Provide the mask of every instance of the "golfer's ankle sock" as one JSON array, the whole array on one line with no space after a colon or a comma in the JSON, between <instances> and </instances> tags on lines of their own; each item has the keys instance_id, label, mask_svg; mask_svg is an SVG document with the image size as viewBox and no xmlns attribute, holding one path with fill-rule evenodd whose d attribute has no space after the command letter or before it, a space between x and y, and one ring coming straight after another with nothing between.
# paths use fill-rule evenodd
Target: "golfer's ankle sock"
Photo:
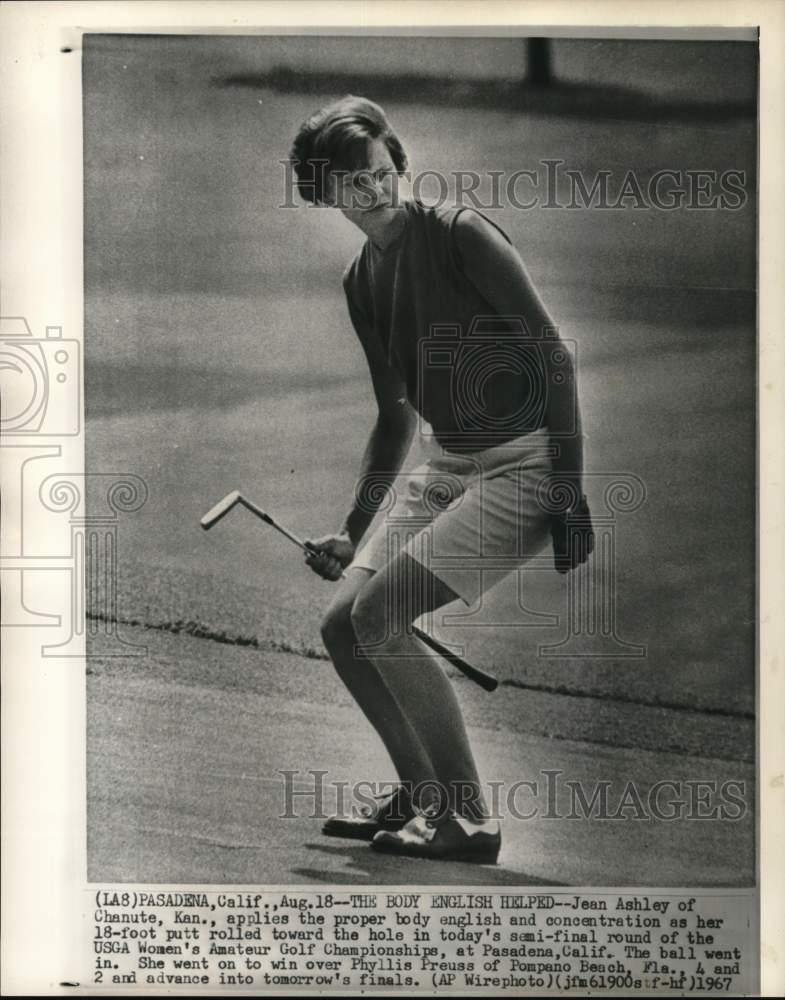
<instances>
[{"instance_id":1,"label":"golfer's ankle sock","mask_svg":"<svg viewBox=\"0 0 785 1000\"><path fill-rule=\"evenodd\" d=\"M453 802L450 810L453 816L463 821L476 825L483 825L492 820L488 809L484 801L479 794L468 799L467 798Z\"/></svg>"}]
</instances>

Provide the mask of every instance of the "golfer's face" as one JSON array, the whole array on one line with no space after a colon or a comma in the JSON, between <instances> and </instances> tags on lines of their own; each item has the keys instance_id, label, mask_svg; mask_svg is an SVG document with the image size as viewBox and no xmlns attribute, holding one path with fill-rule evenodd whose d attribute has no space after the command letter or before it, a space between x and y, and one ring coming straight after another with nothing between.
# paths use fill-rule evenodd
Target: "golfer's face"
<instances>
[{"instance_id":1,"label":"golfer's face","mask_svg":"<svg viewBox=\"0 0 785 1000\"><path fill-rule=\"evenodd\" d=\"M400 205L400 179L385 143L380 138L368 142L368 164L365 168L350 173L336 172L332 179L332 204L339 208L345 217L363 229L371 219L382 224L395 214Z\"/></svg>"}]
</instances>

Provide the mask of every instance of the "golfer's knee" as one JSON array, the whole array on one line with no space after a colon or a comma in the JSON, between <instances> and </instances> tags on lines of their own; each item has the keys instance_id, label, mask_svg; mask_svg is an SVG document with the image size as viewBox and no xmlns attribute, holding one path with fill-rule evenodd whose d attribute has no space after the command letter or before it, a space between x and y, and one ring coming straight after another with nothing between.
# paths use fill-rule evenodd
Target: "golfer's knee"
<instances>
[{"instance_id":1,"label":"golfer's knee","mask_svg":"<svg viewBox=\"0 0 785 1000\"><path fill-rule=\"evenodd\" d=\"M380 598L377 588L372 588L367 592L361 592L356 599L351 610L351 624L360 644L380 643L386 638L387 626L386 602Z\"/></svg>"},{"instance_id":2,"label":"golfer's knee","mask_svg":"<svg viewBox=\"0 0 785 1000\"><path fill-rule=\"evenodd\" d=\"M339 652L343 649L352 645L354 641L351 618L351 605L342 603L328 608L321 623L321 634L322 640L328 652L332 654Z\"/></svg>"}]
</instances>

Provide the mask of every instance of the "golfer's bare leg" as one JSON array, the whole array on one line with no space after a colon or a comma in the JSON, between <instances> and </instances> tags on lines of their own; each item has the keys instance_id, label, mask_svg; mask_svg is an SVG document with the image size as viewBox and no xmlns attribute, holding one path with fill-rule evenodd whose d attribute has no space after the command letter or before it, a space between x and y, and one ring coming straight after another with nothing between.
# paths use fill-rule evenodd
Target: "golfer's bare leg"
<instances>
[{"instance_id":1,"label":"golfer's bare leg","mask_svg":"<svg viewBox=\"0 0 785 1000\"><path fill-rule=\"evenodd\" d=\"M356 651L360 641L355 633L351 618L352 611L357 595L373 574L371 570L351 567L342 581L322 623L322 637L339 676L385 745L401 781L413 786L427 778L436 778L435 771L421 740L372 662ZM371 776L363 776L365 780L371 780Z\"/></svg>"},{"instance_id":2,"label":"golfer's bare leg","mask_svg":"<svg viewBox=\"0 0 785 1000\"><path fill-rule=\"evenodd\" d=\"M450 794L451 804L460 814L480 819L488 815L481 792L480 781L461 711L452 685L432 652L411 632L410 627L420 616L452 602L457 596L448 585L436 577L425 566L403 553L365 582L354 603L352 618L355 630L368 655L427 751L440 785ZM419 780L428 778L424 772Z\"/></svg>"}]
</instances>

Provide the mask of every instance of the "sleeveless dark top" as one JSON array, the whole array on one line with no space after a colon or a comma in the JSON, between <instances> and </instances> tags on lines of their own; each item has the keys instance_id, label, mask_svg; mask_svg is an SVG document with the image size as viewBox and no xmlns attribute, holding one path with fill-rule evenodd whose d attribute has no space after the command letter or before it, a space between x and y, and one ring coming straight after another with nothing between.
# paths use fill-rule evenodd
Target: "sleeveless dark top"
<instances>
[{"instance_id":1,"label":"sleeveless dark top","mask_svg":"<svg viewBox=\"0 0 785 1000\"><path fill-rule=\"evenodd\" d=\"M454 235L455 223L461 212L475 209L426 206L416 200L406 203L407 224L393 244L381 251L368 239L344 273L343 283L352 320L357 330L364 327L380 339L388 361L406 385L407 400L431 426L440 445L454 451L475 451L510 440L544 425L542 367L522 343L525 333L518 322L501 318L466 276ZM509 241L510 237L484 216Z\"/></svg>"}]
</instances>

